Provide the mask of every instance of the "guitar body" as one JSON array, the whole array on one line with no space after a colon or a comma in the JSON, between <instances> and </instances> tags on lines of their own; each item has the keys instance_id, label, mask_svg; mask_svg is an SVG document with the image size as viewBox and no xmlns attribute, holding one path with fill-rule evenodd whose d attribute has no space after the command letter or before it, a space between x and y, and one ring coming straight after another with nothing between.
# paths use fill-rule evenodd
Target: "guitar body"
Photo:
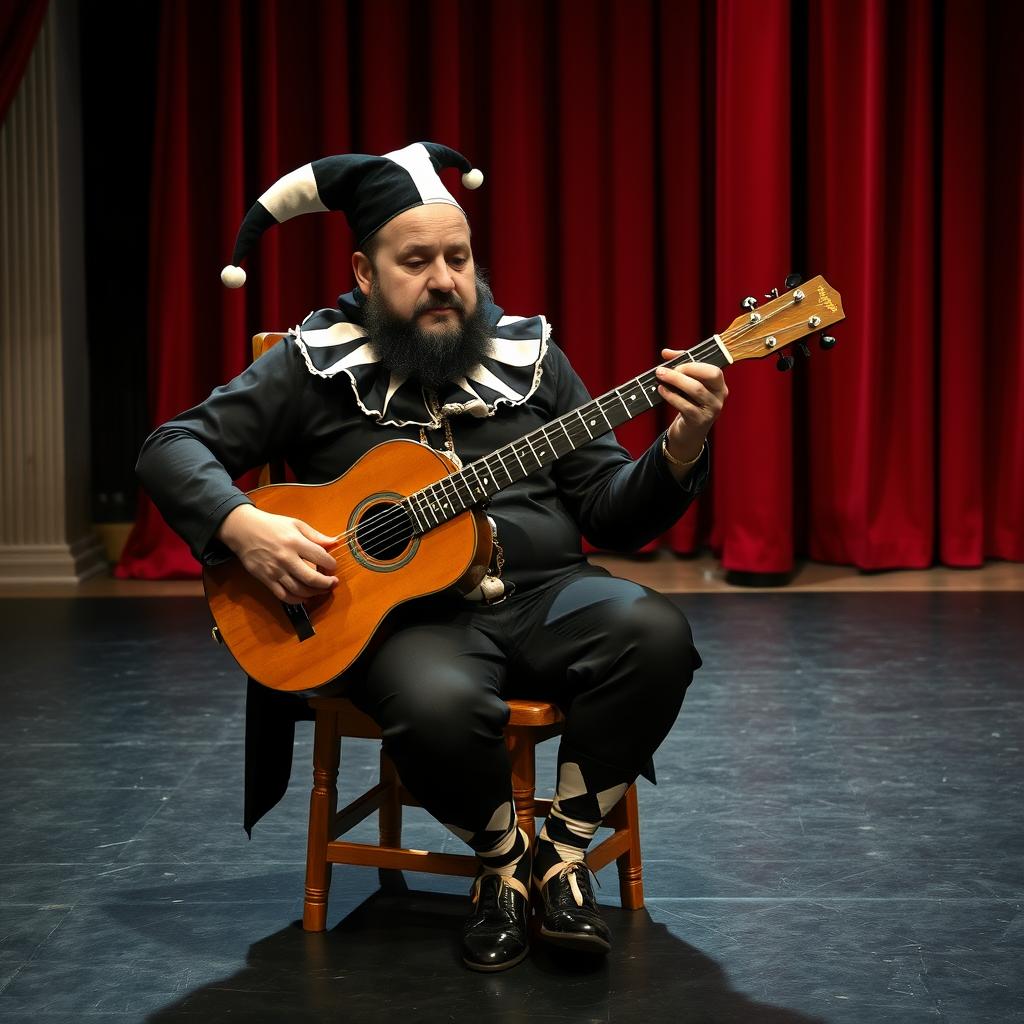
<instances>
[{"instance_id":1,"label":"guitar body","mask_svg":"<svg viewBox=\"0 0 1024 1024\"><path fill-rule=\"evenodd\" d=\"M484 577L491 556L492 534L485 515L473 508L420 535L413 535L407 518L396 506L401 499L448 476L456 467L443 455L413 441L395 439L372 448L342 477L323 485L277 484L257 488L248 495L262 511L299 518L326 535L343 535L330 551L337 563L338 585L298 606L285 606L236 559L204 569L204 589L220 637L243 670L257 681L274 689L311 695L345 671L365 649L385 616L399 604L457 585L469 591Z\"/></svg>"}]
</instances>

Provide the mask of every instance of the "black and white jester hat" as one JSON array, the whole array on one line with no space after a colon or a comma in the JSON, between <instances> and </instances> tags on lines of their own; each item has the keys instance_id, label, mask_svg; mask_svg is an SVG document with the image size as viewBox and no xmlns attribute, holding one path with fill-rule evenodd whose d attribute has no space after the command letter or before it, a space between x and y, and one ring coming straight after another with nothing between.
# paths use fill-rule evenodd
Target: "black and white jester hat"
<instances>
[{"instance_id":1,"label":"black and white jester hat","mask_svg":"<svg viewBox=\"0 0 1024 1024\"><path fill-rule=\"evenodd\" d=\"M237 235L231 264L222 270L221 279L228 288L240 288L246 281L245 271L238 265L269 227L306 213L333 211L344 211L359 246L390 220L409 209L426 204L447 203L462 209L445 187L437 173L443 168L453 167L462 171L462 184L469 189L479 188L483 181L482 171L473 168L463 155L446 146L423 141L380 156L360 154L337 155L313 161L283 176L262 195L247 213Z\"/></svg>"}]
</instances>

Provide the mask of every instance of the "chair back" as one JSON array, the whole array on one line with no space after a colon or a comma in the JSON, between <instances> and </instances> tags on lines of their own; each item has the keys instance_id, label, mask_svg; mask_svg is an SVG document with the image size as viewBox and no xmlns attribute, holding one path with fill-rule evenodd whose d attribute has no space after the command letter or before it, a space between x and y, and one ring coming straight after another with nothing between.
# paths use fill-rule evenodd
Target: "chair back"
<instances>
[{"instance_id":1,"label":"chair back","mask_svg":"<svg viewBox=\"0 0 1024 1024\"><path fill-rule=\"evenodd\" d=\"M282 460L275 460L262 467L259 474L258 483L260 487L272 483L285 482L286 478L285 466ZM279 332L263 332L253 336L252 341L253 360L265 354L268 350L285 337L285 333Z\"/></svg>"}]
</instances>

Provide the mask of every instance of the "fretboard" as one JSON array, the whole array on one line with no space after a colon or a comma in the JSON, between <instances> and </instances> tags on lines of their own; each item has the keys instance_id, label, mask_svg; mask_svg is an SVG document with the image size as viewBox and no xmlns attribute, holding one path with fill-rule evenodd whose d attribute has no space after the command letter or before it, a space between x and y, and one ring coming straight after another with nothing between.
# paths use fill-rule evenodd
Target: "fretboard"
<instances>
[{"instance_id":1,"label":"fretboard","mask_svg":"<svg viewBox=\"0 0 1024 1024\"><path fill-rule=\"evenodd\" d=\"M408 497L404 503L419 535L429 531L548 465L661 403L655 367L647 372L571 411ZM729 360L715 337L702 342L662 365L668 367L699 361L724 367Z\"/></svg>"}]
</instances>

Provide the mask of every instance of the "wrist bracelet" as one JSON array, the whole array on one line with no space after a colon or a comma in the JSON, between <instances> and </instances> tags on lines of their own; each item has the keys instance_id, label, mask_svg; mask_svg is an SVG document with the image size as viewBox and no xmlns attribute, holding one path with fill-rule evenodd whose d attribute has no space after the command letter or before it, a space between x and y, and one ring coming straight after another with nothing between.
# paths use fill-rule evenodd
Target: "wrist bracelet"
<instances>
[{"instance_id":1,"label":"wrist bracelet","mask_svg":"<svg viewBox=\"0 0 1024 1024\"><path fill-rule=\"evenodd\" d=\"M686 461L679 460L670 453L667 446L667 433L662 435L662 442L661 447L662 453L667 461L672 465L679 468L683 468L692 467L700 458L703 453L706 446L706 441L702 443L702 446L697 455L692 460Z\"/></svg>"}]
</instances>

